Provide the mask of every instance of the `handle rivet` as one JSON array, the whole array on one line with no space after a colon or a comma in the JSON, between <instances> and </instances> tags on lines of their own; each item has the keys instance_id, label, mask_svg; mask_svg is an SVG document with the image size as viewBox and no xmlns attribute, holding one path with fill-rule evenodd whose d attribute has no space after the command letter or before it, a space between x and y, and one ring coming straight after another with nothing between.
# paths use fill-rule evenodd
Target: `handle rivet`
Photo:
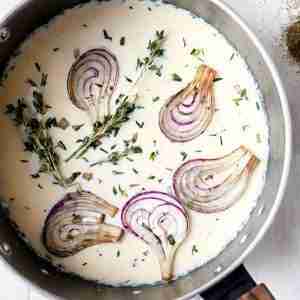
<instances>
[{"instance_id":1,"label":"handle rivet","mask_svg":"<svg viewBox=\"0 0 300 300\"><path fill-rule=\"evenodd\" d=\"M2 242L4 243L0 244L0 252L2 255L9 256L13 253L12 252L10 245L6 244L8 243Z\"/></svg>"},{"instance_id":2,"label":"handle rivet","mask_svg":"<svg viewBox=\"0 0 300 300\"><path fill-rule=\"evenodd\" d=\"M0 42L6 42L10 37L10 30L9 32L8 28L4 27L2 28L0 28Z\"/></svg>"}]
</instances>

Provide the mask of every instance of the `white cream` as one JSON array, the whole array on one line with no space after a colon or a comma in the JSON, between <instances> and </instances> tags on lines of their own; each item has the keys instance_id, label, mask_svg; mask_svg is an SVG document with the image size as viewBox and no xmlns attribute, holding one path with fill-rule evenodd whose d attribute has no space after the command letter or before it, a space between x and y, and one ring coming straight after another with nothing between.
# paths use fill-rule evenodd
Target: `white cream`
<instances>
[{"instance_id":1,"label":"white cream","mask_svg":"<svg viewBox=\"0 0 300 300\"><path fill-rule=\"evenodd\" d=\"M39 79L39 75L33 64L38 61L44 71L50 75L45 95L46 102L51 105L57 118L66 117L72 125L85 123L84 127L76 133L71 127L64 131L59 129L52 130L55 140L63 139L69 151L60 151L61 156L65 158L77 147L76 140L88 134L91 129L87 115L73 106L68 98L66 83L68 72L74 60L73 50L78 47L82 53L92 48L104 46L110 49L118 58L121 70L119 87L116 94L127 91L130 85L124 77L135 77L137 58L147 55L146 47L156 30L165 30L167 36L165 57L161 61L163 68L161 77L149 73L139 85L140 103L145 109L136 110L131 121L122 128L117 138L104 139L103 147L108 150L112 144L118 144L122 150L123 140L138 132L138 144L143 146L144 154L133 156L134 162L124 160L116 167L109 164L92 168L95 177L90 182L80 179L82 186L121 208L128 197L113 194L113 186L121 185L127 192L129 197L141 191L141 186L148 190L169 191L173 173L166 168L174 170L182 163L182 150L188 154L188 159L203 157L217 157L228 153L242 144L251 149L262 160L247 191L239 202L230 209L222 213L207 215L189 211L191 218L191 233L179 250L175 262L175 275L179 276L201 266L218 255L235 236L247 221L263 188L268 158L268 130L266 117L263 108L263 100L255 82L244 60L219 32L210 25L186 11L157 2L127 1L116 0L109 2L93 2L67 11L53 20L50 24L34 33L21 47L21 54L10 63L15 69L8 71L8 77L0 91L2 112L8 103L14 103L18 97L28 95L28 86L24 83L27 78ZM1 196L6 199L14 198L9 204L12 218L19 226L36 252L44 257L47 253L40 240L41 231L47 214L53 205L62 198L65 191L51 183L47 175L34 180L29 176L33 171L33 165L21 164L20 159L31 159L28 153L24 153L20 134L7 117L2 115L0 119L0 186ZM128 233L120 243L94 246L72 257L61 259L52 256L54 264L61 264L67 272L73 272L85 278L113 285L128 285L151 284L160 281L159 264L149 248L144 243ZM204 48L204 62L216 70L223 80L215 83L216 105L218 109L212 123L205 134L190 142L182 144L171 143L161 132L158 125L158 115L161 107L166 100L193 79L196 70L201 62L190 54L193 48ZM62 167L68 176L74 171L88 171L88 164L82 160L75 160ZM238 96L238 87L247 89L248 100L241 100L239 107L232 100ZM92 162L107 157L103 152L90 150L86 157ZM183 82L172 81L172 73L177 73L183 78ZM119 215L106 221L121 225ZM156 161L149 160L150 153L159 150ZM113 37L112 41L103 38L103 28ZM122 36L126 36L126 44L122 47L119 42ZM125 175L113 175L112 170L124 171ZM146 123L142 129L137 126L135 120ZM140 184L139 188L129 188L129 184ZM161 98L153 104L152 99L157 96ZM133 173L132 168L138 169L139 174ZM155 174L156 180L147 179ZM192 251L194 244L199 252ZM157 182L162 177L162 183Z\"/></svg>"}]
</instances>

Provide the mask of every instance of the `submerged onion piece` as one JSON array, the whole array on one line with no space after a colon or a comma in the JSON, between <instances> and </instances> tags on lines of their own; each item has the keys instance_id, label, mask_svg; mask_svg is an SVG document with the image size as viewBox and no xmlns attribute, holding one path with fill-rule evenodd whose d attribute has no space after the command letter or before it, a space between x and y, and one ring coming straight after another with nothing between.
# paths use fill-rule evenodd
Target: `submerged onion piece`
<instances>
[{"instance_id":1,"label":"submerged onion piece","mask_svg":"<svg viewBox=\"0 0 300 300\"><path fill-rule=\"evenodd\" d=\"M194 139L205 132L205 131L211 122L215 111L215 101L213 93L213 83L216 76L216 71L205 65L201 65L198 69L194 80L186 87L170 98L160 111L160 128L167 138L174 142L186 142Z\"/></svg>"},{"instance_id":2,"label":"submerged onion piece","mask_svg":"<svg viewBox=\"0 0 300 300\"><path fill-rule=\"evenodd\" d=\"M75 106L80 109L88 112L93 122L100 121L100 112L102 117L110 115L111 105L111 98L117 86L119 78L119 64L115 55L105 48L95 48L97 49L92 49L82 54L73 64L69 72L67 85L70 99Z\"/></svg>"},{"instance_id":3,"label":"submerged onion piece","mask_svg":"<svg viewBox=\"0 0 300 300\"><path fill-rule=\"evenodd\" d=\"M163 280L168 281L172 279L173 268L173 264L176 252L179 247L185 239L189 230L189 219L183 207L177 199L170 195L165 193L154 191L139 193L128 201L123 208L121 217L123 225L126 229L148 244L158 259L160 266Z\"/></svg>"},{"instance_id":4,"label":"submerged onion piece","mask_svg":"<svg viewBox=\"0 0 300 300\"><path fill-rule=\"evenodd\" d=\"M253 153L243 146L241 146L229 154L220 158L210 159L201 158L188 161L178 168L173 177L173 187L177 197L190 208L196 211L204 213L214 213L223 211L234 205L241 197L247 188L252 175L259 162L259 160Z\"/></svg>"},{"instance_id":5,"label":"submerged onion piece","mask_svg":"<svg viewBox=\"0 0 300 300\"><path fill-rule=\"evenodd\" d=\"M80 192L68 193L65 197L52 208L47 218L44 226L42 239L45 246L49 253L59 257L66 257L71 256L86 248L99 244L109 242L117 242L122 236L123 230L116 226L104 223L105 214L112 217L116 215L118 208L110 204L104 200L89 192L82 191Z\"/></svg>"}]
</instances>

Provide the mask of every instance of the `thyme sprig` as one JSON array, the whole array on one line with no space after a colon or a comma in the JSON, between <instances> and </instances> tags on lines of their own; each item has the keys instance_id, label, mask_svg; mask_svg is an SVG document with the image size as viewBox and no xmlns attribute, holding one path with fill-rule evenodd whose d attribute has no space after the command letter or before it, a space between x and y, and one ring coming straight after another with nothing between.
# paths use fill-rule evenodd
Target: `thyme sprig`
<instances>
[{"instance_id":1,"label":"thyme sprig","mask_svg":"<svg viewBox=\"0 0 300 300\"><path fill-rule=\"evenodd\" d=\"M29 78L26 82L32 87L32 105L26 103L24 98L19 98L16 104L8 104L6 107L6 112L14 122L17 127L21 127L25 134L25 138L23 142L25 147L25 151L34 153L39 157L40 167L37 174L33 174L33 178L38 178L40 173L45 173L52 176L55 180L56 183L63 187L65 187L71 184L69 178L65 178L61 171L60 164L61 160L60 157L56 151L57 146L54 142L49 132L52 127L58 127L56 117L49 116L48 112L51 107L45 103L43 92L47 82L47 74L41 72L39 64L38 70L41 74L41 81L38 83Z\"/></svg>"},{"instance_id":2,"label":"thyme sprig","mask_svg":"<svg viewBox=\"0 0 300 300\"><path fill-rule=\"evenodd\" d=\"M104 137L108 137L112 135L116 136L124 123L130 120L130 115L134 112L136 108L136 103L137 97L132 98L126 95L116 110L114 114L105 117L103 123L97 122L99 123L94 124L94 129L92 135L83 139L82 145L68 157L65 161L68 162L75 157L78 159L85 155L90 148L96 145L100 139Z\"/></svg>"},{"instance_id":3,"label":"thyme sprig","mask_svg":"<svg viewBox=\"0 0 300 300\"><path fill-rule=\"evenodd\" d=\"M114 114L106 115L103 122L95 122L93 131L91 135L84 138L82 144L64 161L68 162L76 157L78 159L88 152L91 147L97 147L100 140L104 137L108 137L112 135L116 136L123 125L128 121L129 121L132 114L137 108L136 103L139 97L137 92L134 92L138 84L144 76L147 71L157 72L158 68L160 70L162 69L156 65L156 59L164 55L165 49L163 49L163 44L166 38L164 31L156 31L156 37L153 41L150 40L147 47L149 54L142 59L138 59L137 68L139 72L135 80L131 80L131 87L127 95L120 94L116 102L119 104Z\"/></svg>"},{"instance_id":4,"label":"thyme sprig","mask_svg":"<svg viewBox=\"0 0 300 300\"><path fill-rule=\"evenodd\" d=\"M128 158L133 154L142 154L143 150L140 146L136 145L137 137L136 133L130 141L124 140L125 148L121 151L117 151L117 150L110 153L107 157L107 158L100 160L90 165L92 167L96 166L97 165L102 165L106 163L113 163L111 164L116 165L123 159Z\"/></svg>"}]
</instances>

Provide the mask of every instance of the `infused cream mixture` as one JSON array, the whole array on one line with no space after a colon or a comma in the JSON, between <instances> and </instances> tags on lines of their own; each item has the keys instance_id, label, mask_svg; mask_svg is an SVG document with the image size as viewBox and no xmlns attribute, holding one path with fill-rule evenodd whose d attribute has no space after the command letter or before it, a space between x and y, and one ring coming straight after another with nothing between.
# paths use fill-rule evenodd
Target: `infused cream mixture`
<instances>
[{"instance_id":1,"label":"infused cream mixture","mask_svg":"<svg viewBox=\"0 0 300 300\"><path fill-rule=\"evenodd\" d=\"M27 79L40 80L39 66L49 77L44 93L45 100L58 120L65 118L71 125L64 130L57 128L50 129L55 142L62 140L66 148L58 147L57 152L65 159L78 147L77 139L82 139L91 132L91 124L88 114L72 105L67 92L68 73L75 60L76 52L83 53L91 49L102 47L110 50L117 57L120 68L120 80L113 97L113 102L120 93L127 93L131 86L131 79L136 77L137 59L147 56L147 44L155 37L155 31L164 30L167 38L164 44L165 53L158 61L163 66L160 77L149 71L138 84L138 108L116 137L103 138L101 148L90 149L82 159L75 159L62 165L63 172L69 176L74 172L90 172L90 176L82 176L77 179L81 186L120 208L116 218L106 217L106 222L121 226L120 213L122 207L130 197L142 191L153 190L172 193L172 178L175 171L182 163L191 159L221 157L243 144L261 160L241 200L224 212L208 214L187 210L190 217L190 233L177 252L174 264L174 275L178 277L202 266L215 257L233 240L247 221L263 188L268 159L268 127L261 94L254 79L242 57L217 30L203 20L173 6L151 1L116 1L92 2L66 11L30 36L9 64L0 90L1 112L5 112L5 106L16 101L20 97L29 97L31 93ZM115 286L126 285L154 284L161 280L159 265L156 257L145 243L127 231L120 242L96 245L67 258L59 258L47 252L41 241L41 233L46 218L50 210L67 192L53 183L49 176L41 174L39 178L31 178L38 168L37 158L24 150L21 132L4 113L0 119L0 184L1 198L8 200L11 217L26 237L27 241L40 256L47 258L66 272L74 273L84 278ZM159 129L159 112L164 103L173 95L192 81L199 65L204 63L217 71L217 79L214 84L216 107L214 118L204 134L186 143L172 143ZM110 163L90 167L91 163L107 158L112 149L123 149L123 140L131 138L137 132L137 143L144 153L131 155L132 161L123 158L116 166ZM85 124L79 129L71 126Z\"/></svg>"}]
</instances>

